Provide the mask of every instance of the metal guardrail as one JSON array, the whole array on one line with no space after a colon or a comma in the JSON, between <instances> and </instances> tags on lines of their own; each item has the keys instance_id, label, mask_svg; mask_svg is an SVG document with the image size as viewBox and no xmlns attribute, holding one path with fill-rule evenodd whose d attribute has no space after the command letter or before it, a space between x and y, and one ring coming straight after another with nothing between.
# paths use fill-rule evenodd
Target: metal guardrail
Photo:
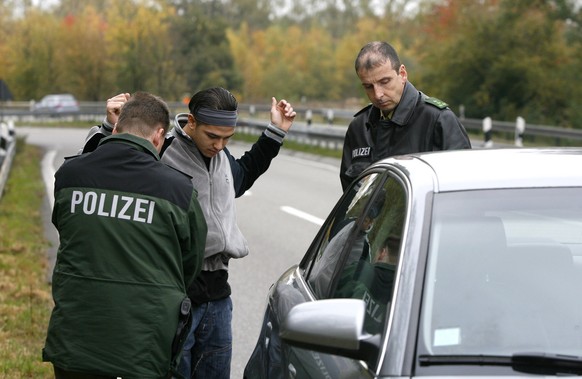
<instances>
[{"instance_id":1,"label":"metal guardrail","mask_svg":"<svg viewBox=\"0 0 582 379\"><path fill-rule=\"evenodd\" d=\"M0 199L1 199L8 177L16 150L16 142L14 124L10 121L6 123L0 121Z\"/></svg>"},{"instance_id":2,"label":"metal guardrail","mask_svg":"<svg viewBox=\"0 0 582 379\"><path fill-rule=\"evenodd\" d=\"M331 127L325 124L314 124L308 125L302 122L295 122L291 130L284 140L294 141L301 144L315 146L337 150L342 148L347 126L337 126ZM240 133L258 135L264 131L268 125L268 121L264 121L254 118L240 118L237 122L237 128Z\"/></svg>"},{"instance_id":3,"label":"metal guardrail","mask_svg":"<svg viewBox=\"0 0 582 379\"><path fill-rule=\"evenodd\" d=\"M561 146L565 144L569 141L575 143L582 140L582 129L563 128L552 126L527 124L521 137L532 141L536 141L542 138L552 140L551 146ZM516 126L516 122L497 121L493 120L491 132L498 135L512 136L518 138L517 134L519 133ZM483 120L477 119L461 119L461 121L468 131L472 131L483 132Z\"/></svg>"}]
</instances>

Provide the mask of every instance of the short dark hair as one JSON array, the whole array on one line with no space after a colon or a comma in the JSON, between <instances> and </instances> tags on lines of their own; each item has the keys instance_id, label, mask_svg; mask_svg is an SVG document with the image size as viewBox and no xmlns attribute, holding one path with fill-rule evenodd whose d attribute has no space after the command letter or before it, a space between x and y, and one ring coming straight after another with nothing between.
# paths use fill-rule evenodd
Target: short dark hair
<instances>
[{"instance_id":1,"label":"short dark hair","mask_svg":"<svg viewBox=\"0 0 582 379\"><path fill-rule=\"evenodd\" d=\"M214 87L202 90L194 94L190 100L188 107L191 114L195 116L200 108L206 108L214 110L236 111L238 107L238 103L235 97L231 93L231 92L221 87Z\"/></svg>"},{"instance_id":2,"label":"short dark hair","mask_svg":"<svg viewBox=\"0 0 582 379\"><path fill-rule=\"evenodd\" d=\"M119 133L129 133L141 136L146 138L150 136L161 126L166 133L169 129L170 117L170 113L167 104L159 97L146 92L138 91L132 95L126 103L122 106L116 128Z\"/></svg>"},{"instance_id":3,"label":"short dark hair","mask_svg":"<svg viewBox=\"0 0 582 379\"><path fill-rule=\"evenodd\" d=\"M396 51L391 45L386 42L380 41L373 41L362 47L355 61L355 69L357 74L361 70L369 70L375 67L377 67L389 61L393 69L398 72L401 65L400 60Z\"/></svg>"}]
</instances>

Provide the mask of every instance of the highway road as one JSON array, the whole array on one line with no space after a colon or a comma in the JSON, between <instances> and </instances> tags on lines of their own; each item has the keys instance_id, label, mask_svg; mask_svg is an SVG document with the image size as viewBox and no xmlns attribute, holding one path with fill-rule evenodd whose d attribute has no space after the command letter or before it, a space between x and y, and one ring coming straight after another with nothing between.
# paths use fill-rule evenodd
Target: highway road
<instances>
[{"instance_id":1,"label":"highway road","mask_svg":"<svg viewBox=\"0 0 582 379\"><path fill-rule=\"evenodd\" d=\"M286 268L298 262L304 254L323 221L335 204L341 193L339 178L339 160L296 153L283 149L270 168L243 197L237 199L238 223L250 246L250 256L230 262L230 281L234 306L233 321L234 346L231 378L241 378L244 368L258 337L267 294L270 286ZM74 155L82 144L87 133L86 129L17 127L17 135L26 137L28 143L45 148L45 157L42 162L43 176L47 185L47 199L43 212L46 224L46 236L54 243L47 253L50 262L54 262L58 236L50 221L50 210L52 206L53 173L62 163L65 156ZM250 145L234 141L228 146L235 157L241 156Z\"/></svg>"}]
</instances>

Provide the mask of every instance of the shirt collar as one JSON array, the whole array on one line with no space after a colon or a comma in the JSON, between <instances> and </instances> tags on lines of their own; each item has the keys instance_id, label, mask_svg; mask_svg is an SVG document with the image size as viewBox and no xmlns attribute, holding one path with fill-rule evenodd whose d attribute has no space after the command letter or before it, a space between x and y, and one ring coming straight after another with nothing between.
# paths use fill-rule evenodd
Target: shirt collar
<instances>
[{"instance_id":1,"label":"shirt collar","mask_svg":"<svg viewBox=\"0 0 582 379\"><path fill-rule=\"evenodd\" d=\"M142 151L146 152L154 156L156 160L160 160L160 156L157 150L150 141L144 138L134 135L127 133L120 133L118 134L113 134L109 136L104 138L100 141L99 145L111 142L118 142L133 146L138 149Z\"/></svg>"}]
</instances>

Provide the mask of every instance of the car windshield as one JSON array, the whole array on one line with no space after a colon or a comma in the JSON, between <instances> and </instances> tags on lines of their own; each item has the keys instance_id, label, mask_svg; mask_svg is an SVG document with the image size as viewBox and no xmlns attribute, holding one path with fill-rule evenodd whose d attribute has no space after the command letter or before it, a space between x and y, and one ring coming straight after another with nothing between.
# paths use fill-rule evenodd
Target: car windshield
<instances>
[{"instance_id":1,"label":"car windshield","mask_svg":"<svg viewBox=\"0 0 582 379\"><path fill-rule=\"evenodd\" d=\"M582 244L582 190L578 188L512 189L435 194L427 268L421 315L419 354L429 355L486 355L509 356L518 353L535 352L578 356L582 350Z\"/></svg>"},{"instance_id":2,"label":"car windshield","mask_svg":"<svg viewBox=\"0 0 582 379\"><path fill-rule=\"evenodd\" d=\"M51 104L62 103L75 103L75 99L72 96L68 95L49 95L44 97L41 101L45 103Z\"/></svg>"}]
</instances>

